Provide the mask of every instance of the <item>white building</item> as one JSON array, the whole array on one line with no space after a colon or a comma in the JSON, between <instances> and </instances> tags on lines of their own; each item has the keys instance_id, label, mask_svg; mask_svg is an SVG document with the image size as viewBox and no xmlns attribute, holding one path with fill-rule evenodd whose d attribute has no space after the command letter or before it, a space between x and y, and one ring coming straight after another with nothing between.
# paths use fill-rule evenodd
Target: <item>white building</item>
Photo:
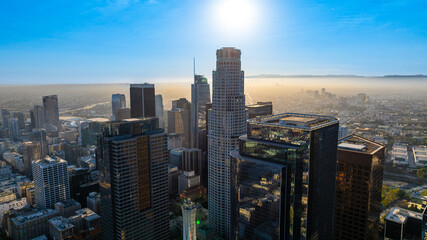
<instances>
[{"instance_id":1,"label":"white building","mask_svg":"<svg viewBox=\"0 0 427 240\"><path fill-rule=\"evenodd\" d=\"M18 210L26 206L27 205L26 198L20 198L22 199L17 199L6 202L1 203L0 206L0 222L4 221L3 220L4 214L8 212L9 210L13 209Z\"/></svg>"},{"instance_id":2,"label":"white building","mask_svg":"<svg viewBox=\"0 0 427 240\"><path fill-rule=\"evenodd\" d=\"M226 239L231 239L231 213L230 188L231 178L230 174L231 162L230 152L238 147L238 140L240 136L246 133L246 117L244 87L244 73L241 69L241 50L233 48L222 48L217 51L216 69L213 73L213 84L212 109L209 114L208 129L208 181L209 187L208 191L209 215L209 224L218 236L222 236Z\"/></svg>"},{"instance_id":3,"label":"white building","mask_svg":"<svg viewBox=\"0 0 427 240\"><path fill-rule=\"evenodd\" d=\"M70 194L69 177L67 169L68 165L67 161L60 158L51 157L47 157L42 160L34 161L32 166L34 181L34 185L36 202L36 206L42 209L49 208L53 208L54 204L58 202L64 202L70 198Z\"/></svg>"},{"instance_id":4,"label":"white building","mask_svg":"<svg viewBox=\"0 0 427 240\"><path fill-rule=\"evenodd\" d=\"M183 240L195 240L197 239L196 230L196 218L197 210L196 206L194 202L191 202L191 201L190 197L188 200L184 200L184 202L182 206L181 207L182 211L183 223Z\"/></svg>"},{"instance_id":5,"label":"white building","mask_svg":"<svg viewBox=\"0 0 427 240\"><path fill-rule=\"evenodd\" d=\"M427 166L427 146L423 145L425 146L417 146L412 148L415 161L415 164L419 167L423 167Z\"/></svg>"},{"instance_id":6,"label":"white building","mask_svg":"<svg viewBox=\"0 0 427 240\"><path fill-rule=\"evenodd\" d=\"M392 162L397 165L407 165L409 164L408 157L407 145L406 144L402 144L396 143L393 145L392 154Z\"/></svg>"}]
</instances>

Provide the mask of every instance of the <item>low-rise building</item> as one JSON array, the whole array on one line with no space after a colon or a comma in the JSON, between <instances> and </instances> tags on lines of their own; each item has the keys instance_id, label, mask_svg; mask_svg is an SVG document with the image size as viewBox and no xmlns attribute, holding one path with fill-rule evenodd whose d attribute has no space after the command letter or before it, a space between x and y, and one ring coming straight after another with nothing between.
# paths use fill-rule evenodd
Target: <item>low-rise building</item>
<instances>
[{"instance_id":1,"label":"low-rise building","mask_svg":"<svg viewBox=\"0 0 427 240\"><path fill-rule=\"evenodd\" d=\"M71 222L71 220L62 216L58 216L49 220L49 233L50 239L56 240L60 240L71 239L74 235L74 226Z\"/></svg>"},{"instance_id":2,"label":"low-rise building","mask_svg":"<svg viewBox=\"0 0 427 240\"><path fill-rule=\"evenodd\" d=\"M11 219L11 231L9 232L10 236L9 237L15 240L25 240L37 237L49 233L49 227L48 220L57 216L59 211L50 209L40 210L33 210L33 211L20 214L12 218Z\"/></svg>"},{"instance_id":3,"label":"low-rise building","mask_svg":"<svg viewBox=\"0 0 427 240\"><path fill-rule=\"evenodd\" d=\"M73 199L69 199L64 202L58 202L54 204L54 209L56 209L59 213L59 215L65 217L69 217L75 214L76 211L81 209L81 204Z\"/></svg>"},{"instance_id":4,"label":"low-rise building","mask_svg":"<svg viewBox=\"0 0 427 240\"><path fill-rule=\"evenodd\" d=\"M100 207L101 201L100 194L96 192L91 192L87 197L87 207L93 211L98 214L100 214Z\"/></svg>"},{"instance_id":5,"label":"low-rise building","mask_svg":"<svg viewBox=\"0 0 427 240\"><path fill-rule=\"evenodd\" d=\"M412 149L416 166L420 167L424 167L427 166L427 146L423 145L424 146L417 146Z\"/></svg>"},{"instance_id":6,"label":"low-rise building","mask_svg":"<svg viewBox=\"0 0 427 240\"><path fill-rule=\"evenodd\" d=\"M11 201L16 199L16 194L10 191L6 191L0 190L0 204Z\"/></svg>"},{"instance_id":7,"label":"low-rise building","mask_svg":"<svg viewBox=\"0 0 427 240\"><path fill-rule=\"evenodd\" d=\"M395 207L388 214L385 218L385 223L384 236L385 240L393 240L416 239L422 239L423 220L421 212L419 213L407 210L401 208Z\"/></svg>"},{"instance_id":8,"label":"low-rise building","mask_svg":"<svg viewBox=\"0 0 427 240\"><path fill-rule=\"evenodd\" d=\"M2 222L4 215L4 214L8 212L12 209L18 210L21 209L27 205L27 202L25 198L20 198L22 199L16 199L6 202L1 203L0 206L0 223Z\"/></svg>"},{"instance_id":9,"label":"low-rise building","mask_svg":"<svg viewBox=\"0 0 427 240\"><path fill-rule=\"evenodd\" d=\"M402 144L396 143L393 145L392 154L392 162L397 165L407 165L409 164L408 157L407 145L406 144Z\"/></svg>"}]
</instances>

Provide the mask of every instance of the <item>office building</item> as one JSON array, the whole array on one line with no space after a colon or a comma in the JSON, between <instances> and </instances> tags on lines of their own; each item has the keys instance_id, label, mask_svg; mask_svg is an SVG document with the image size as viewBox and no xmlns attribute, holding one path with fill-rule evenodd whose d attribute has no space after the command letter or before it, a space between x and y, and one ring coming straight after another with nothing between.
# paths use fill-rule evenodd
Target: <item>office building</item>
<instances>
[{"instance_id":1,"label":"office building","mask_svg":"<svg viewBox=\"0 0 427 240\"><path fill-rule=\"evenodd\" d=\"M87 197L87 208L91 209L93 211L98 214L100 214L100 210L101 198L100 194L97 192L91 192Z\"/></svg>"},{"instance_id":2,"label":"office building","mask_svg":"<svg viewBox=\"0 0 427 240\"><path fill-rule=\"evenodd\" d=\"M26 240L35 238L39 236L47 234L49 231L49 225L48 221L53 218L58 216L58 211L50 209L39 210L35 209L29 212L19 212L16 214L12 214L10 222L11 228L9 232L9 238L17 240Z\"/></svg>"},{"instance_id":3,"label":"office building","mask_svg":"<svg viewBox=\"0 0 427 240\"><path fill-rule=\"evenodd\" d=\"M102 134L97 149L99 157L101 207L103 230L105 239L169 239L169 214L168 179L168 163L167 134L158 127L158 119L154 117L141 119L129 119L119 122L108 122L103 125Z\"/></svg>"},{"instance_id":4,"label":"office building","mask_svg":"<svg viewBox=\"0 0 427 240\"><path fill-rule=\"evenodd\" d=\"M42 158L41 149L41 144L38 142L32 141L34 142L26 142L22 143L23 158L24 164L24 169L25 175L31 179L32 179L33 174L32 169L32 161L41 159Z\"/></svg>"},{"instance_id":5,"label":"office building","mask_svg":"<svg viewBox=\"0 0 427 240\"><path fill-rule=\"evenodd\" d=\"M131 118L154 117L156 113L155 110L155 91L154 84L144 83L146 84L130 84L130 100Z\"/></svg>"},{"instance_id":6,"label":"office building","mask_svg":"<svg viewBox=\"0 0 427 240\"><path fill-rule=\"evenodd\" d=\"M76 168L69 173L70 177L70 197L80 203L84 209L87 205L86 206L87 197L92 192L99 192L99 182L92 178L91 172L87 169L83 168Z\"/></svg>"},{"instance_id":7,"label":"office building","mask_svg":"<svg viewBox=\"0 0 427 240\"><path fill-rule=\"evenodd\" d=\"M203 175L206 165L204 160L203 155L201 150L196 148L193 148L189 149L184 149L183 152L181 168L180 170L185 171L194 171L196 175Z\"/></svg>"},{"instance_id":8,"label":"office building","mask_svg":"<svg viewBox=\"0 0 427 240\"><path fill-rule=\"evenodd\" d=\"M426 145L423 145L419 146L415 146L412 148L414 159L416 166L420 167L424 167L427 166L427 147Z\"/></svg>"},{"instance_id":9,"label":"office building","mask_svg":"<svg viewBox=\"0 0 427 240\"><path fill-rule=\"evenodd\" d=\"M39 142L40 144L41 157L43 157L49 154L49 148L47 140L47 132L43 129L34 129L30 132L29 136L29 140L35 142Z\"/></svg>"},{"instance_id":10,"label":"office building","mask_svg":"<svg viewBox=\"0 0 427 240\"><path fill-rule=\"evenodd\" d=\"M394 164L398 166L402 166L410 164L409 163L408 150L408 146L405 144L398 143L394 143L392 149L392 155L391 159Z\"/></svg>"},{"instance_id":11,"label":"office building","mask_svg":"<svg viewBox=\"0 0 427 240\"><path fill-rule=\"evenodd\" d=\"M43 159L35 161L33 164L33 169L34 185L36 201L36 206L41 209L53 208L55 203L60 202L64 202L70 199L69 178L67 167L68 167L68 162L60 158L54 157L47 157Z\"/></svg>"},{"instance_id":12,"label":"office building","mask_svg":"<svg viewBox=\"0 0 427 240\"><path fill-rule=\"evenodd\" d=\"M181 173L182 172L178 170L178 167L171 165L169 165L168 168L168 174L169 192L170 196L175 196L173 195L178 194L178 177Z\"/></svg>"},{"instance_id":13,"label":"office building","mask_svg":"<svg viewBox=\"0 0 427 240\"><path fill-rule=\"evenodd\" d=\"M130 108L124 108L122 109L118 109L115 114L115 121L120 121L122 120L131 118L131 112Z\"/></svg>"},{"instance_id":14,"label":"office building","mask_svg":"<svg viewBox=\"0 0 427 240\"><path fill-rule=\"evenodd\" d=\"M31 206L35 206L36 205L35 198L35 191L34 187L28 187L30 188L26 188L26 199L27 203L31 205Z\"/></svg>"},{"instance_id":15,"label":"office building","mask_svg":"<svg viewBox=\"0 0 427 240\"><path fill-rule=\"evenodd\" d=\"M181 148L183 145L182 137L181 134L177 133L168 133L168 150L179 148Z\"/></svg>"},{"instance_id":16,"label":"office building","mask_svg":"<svg viewBox=\"0 0 427 240\"><path fill-rule=\"evenodd\" d=\"M59 119L59 114L58 99L57 95L52 95L48 96L43 96L43 102L44 116L46 129L49 131L52 129L60 130L61 128L61 123Z\"/></svg>"},{"instance_id":17,"label":"office building","mask_svg":"<svg viewBox=\"0 0 427 240\"><path fill-rule=\"evenodd\" d=\"M248 112L248 117L249 119L262 116L272 115L273 113L273 107L272 102L257 102L256 104L248 105L247 104L246 109Z\"/></svg>"},{"instance_id":18,"label":"office building","mask_svg":"<svg viewBox=\"0 0 427 240\"><path fill-rule=\"evenodd\" d=\"M277 115L261 117L248 120L247 135L242 135L239 140L239 149L231 152L232 160L232 201L230 213L232 220L234 239L332 239L333 233L334 202L337 153L338 119L327 116L287 113Z\"/></svg>"},{"instance_id":19,"label":"office building","mask_svg":"<svg viewBox=\"0 0 427 240\"><path fill-rule=\"evenodd\" d=\"M39 105L35 105L32 111L33 115L33 118L31 118L32 123L32 127L35 128L45 128L45 115L43 106Z\"/></svg>"},{"instance_id":20,"label":"office building","mask_svg":"<svg viewBox=\"0 0 427 240\"><path fill-rule=\"evenodd\" d=\"M4 217L9 211L14 210L19 210L27 206L27 202L26 198L19 198L21 199L16 199L0 203L0 222L4 223L3 222Z\"/></svg>"},{"instance_id":21,"label":"office building","mask_svg":"<svg viewBox=\"0 0 427 240\"><path fill-rule=\"evenodd\" d=\"M49 225L49 235L50 239L59 240L61 240L72 239L74 235L74 226L68 218L62 216L58 216L53 218L48 221Z\"/></svg>"},{"instance_id":22,"label":"office building","mask_svg":"<svg viewBox=\"0 0 427 240\"><path fill-rule=\"evenodd\" d=\"M216 69L213 73L213 84L212 109L209 115L208 142L208 172L208 181L209 223L219 237L230 239L232 230L231 227L231 210L230 191L231 187L230 162L230 152L238 147L238 137L246 132L246 117L245 106L244 83L244 73L241 69L241 50L233 48L222 48L217 51Z\"/></svg>"},{"instance_id":23,"label":"office building","mask_svg":"<svg viewBox=\"0 0 427 240\"><path fill-rule=\"evenodd\" d=\"M210 87L207 80L204 76L200 75L194 75L194 82L191 86L191 103L192 101L191 110L191 130L192 134L191 141L192 139L191 147L196 148L201 148L201 145L205 146L207 145L206 140L206 104L211 101L210 94Z\"/></svg>"},{"instance_id":24,"label":"office building","mask_svg":"<svg viewBox=\"0 0 427 240\"><path fill-rule=\"evenodd\" d=\"M19 129L24 129L25 127L25 117L23 113L21 112L14 112L13 115L13 117L17 119L18 121Z\"/></svg>"},{"instance_id":25,"label":"office building","mask_svg":"<svg viewBox=\"0 0 427 240\"><path fill-rule=\"evenodd\" d=\"M185 190L188 188L192 188L200 185L200 177L199 175L195 175L195 172L193 171L184 171L183 173L178 176L178 191L180 195L184 190Z\"/></svg>"},{"instance_id":26,"label":"office building","mask_svg":"<svg viewBox=\"0 0 427 240\"><path fill-rule=\"evenodd\" d=\"M185 199L183 205L181 206L183 221L183 240L197 240L196 229L196 220L197 208L194 202L191 201L191 199Z\"/></svg>"},{"instance_id":27,"label":"office building","mask_svg":"<svg viewBox=\"0 0 427 240\"><path fill-rule=\"evenodd\" d=\"M188 111L184 109L180 108L175 108L169 111L168 112L168 133L176 133L180 134L182 138L182 142L183 146L188 148L191 144L191 136L190 121Z\"/></svg>"},{"instance_id":28,"label":"office building","mask_svg":"<svg viewBox=\"0 0 427 240\"><path fill-rule=\"evenodd\" d=\"M347 136L348 134L348 127L343 126L339 126L338 140L339 139L341 139Z\"/></svg>"},{"instance_id":29,"label":"office building","mask_svg":"<svg viewBox=\"0 0 427 240\"><path fill-rule=\"evenodd\" d=\"M76 211L81 209L81 204L73 199L69 199L63 202L58 202L54 204L54 209L58 211L59 215L67 218L72 216L74 215Z\"/></svg>"},{"instance_id":30,"label":"office building","mask_svg":"<svg viewBox=\"0 0 427 240\"><path fill-rule=\"evenodd\" d=\"M10 127L9 126L10 113L7 109L3 109L1 110L2 122L2 128L6 129Z\"/></svg>"},{"instance_id":31,"label":"office building","mask_svg":"<svg viewBox=\"0 0 427 240\"><path fill-rule=\"evenodd\" d=\"M113 94L112 97L112 112L113 120L116 120L116 112L117 110L126 108L126 99L124 94Z\"/></svg>"},{"instance_id":32,"label":"office building","mask_svg":"<svg viewBox=\"0 0 427 240\"><path fill-rule=\"evenodd\" d=\"M9 121L9 134L10 138L12 138L16 140L18 139L20 127L19 129L19 123L17 118L10 118Z\"/></svg>"},{"instance_id":33,"label":"office building","mask_svg":"<svg viewBox=\"0 0 427 240\"><path fill-rule=\"evenodd\" d=\"M379 239L379 221L381 210L381 199L385 149L384 145L369 140L355 135L351 135L341 139L338 143L338 156L336 180L335 208L334 231L334 239L349 240Z\"/></svg>"},{"instance_id":34,"label":"office building","mask_svg":"<svg viewBox=\"0 0 427 240\"><path fill-rule=\"evenodd\" d=\"M384 235L384 240L404 240L408 239L417 240L422 240L423 230L423 214L396 207L394 207L387 215L385 218Z\"/></svg>"},{"instance_id":35,"label":"office building","mask_svg":"<svg viewBox=\"0 0 427 240\"><path fill-rule=\"evenodd\" d=\"M74 233L75 231L74 239L97 240L105 239L102 236L102 223L101 218L98 214L87 208L75 211L75 215L69 218L71 222L74 226Z\"/></svg>"},{"instance_id":36,"label":"office building","mask_svg":"<svg viewBox=\"0 0 427 240\"><path fill-rule=\"evenodd\" d=\"M158 94L159 95L155 95L155 103L156 113L156 117L158 117L159 121L159 127L164 129L164 110L163 99L162 95Z\"/></svg>"}]
</instances>

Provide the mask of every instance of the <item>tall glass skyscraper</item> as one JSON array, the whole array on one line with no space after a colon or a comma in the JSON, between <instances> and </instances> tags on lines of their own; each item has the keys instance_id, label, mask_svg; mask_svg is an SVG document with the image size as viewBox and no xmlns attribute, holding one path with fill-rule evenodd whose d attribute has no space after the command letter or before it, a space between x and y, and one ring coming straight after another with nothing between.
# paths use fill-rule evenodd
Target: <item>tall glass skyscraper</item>
<instances>
[{"instance_id":1,"label":"tall glass skyscraper","mask_svg":"<svg viewBox=\"0 0 427 240\"><path fill-rule=\"evenodd\" d=\"M148 240L155 239L169 239L169 213L168 178L168 162L167 135L164 130L158 128L158 119L154 117L141 119L128 119L123 121L107 122L102 125L102 134L98 142L97 156L99 160L101 205L104 239L144 239Z\"/></svg>"},{"instance_id":2,"label":"tall glass skyscraper","mask_svg":"<svg viewBox=\"0 0 427 240\"><path fill-rule=\"evenodd\" d=\"M337 153L338 119L326 116L286 113L278 115L266 116L248 120L247 133L239 138L239 149L231 152L232 160L232 217L233 239L332 239L333 231L334 202Z\"/></svg>"},{"instance_id":3,"label":"tall glass skyscraper","mask_svg":"<svg viewBox=\"0 0 427 240\"><path fill-rule=\"evenodd\" d=\"M154 84L144 83L146 84L130 84L130 99L131 117L133 118L152 117L156 117L155 104L155 91Z\"/></svg>"},{"instance_id":4,"label":"tall glass skyscraper","mask_svg":"<svg viewBox=\"0 0 427 240\"><path fill-rule=\"evenodd\" d=\"M226 239L231 239L231 220L230 215L232 210L230 200L231 180L230 176L231 161L230 152L238 147L238 137L246 132L246 123L244 84L244 73L241 69L241 50L233 48L222 48L217 51L216 69L213 73L213 86L212 109L209 115L208 150L208 180L209 224L213 228L217 235Z\"/></svg>"},{"instance_id":5,"label":"tall glass skyscraper","mask_svg":"<svg viewBox=\"0 0 427 240\"><path fill-rule=\"evenodd\" d=\"M44 117L46 124L46 129L49 130L54 126L58 129L61 129L61 124L59 118L58 98L57 95L51 95L47 96L43 96L43 99Z\"/></svg>"},{"instance_id":6,"label":"tall glass skyscraper","mask_svg":"<svg viewBox=\"0 0 427 240\"><path fill-rule=\"evenodd\" d=\"M192 107L191 114L192 112L191 120L192 128L191 126L192 138L191 137L192 143L192 148L199 148L205 151L207 146L206 139L206 104L211 101L210 94L210 87L206 78L200 75L194 75L194 84L191 85L191 97Z\"/></svg>"},{"instance_id":7,"label":"tall glass skyscraper","mask_svg":"<svg viewBox=\"0 0 427 240\"><path fill-rule=\"evenodd\" d=\"M164 110L163 99L162 95L158 94L159 95L155 95L155 103L156 117L160 118L159 119L159 126L160 128L164 128Z\"/></svg>"},{"instance_id":8,"label":"tall glass skyscraper","mask_svg":"<svg viewBox=\"0 0 427 240\"><path fill-rule=\"evenodd\" d=\"M112 112L113 120L116 120L116 112L117 110L126 108L126 99L124 94L113 94L112 97Z\"/></svg>"}]
</instances>

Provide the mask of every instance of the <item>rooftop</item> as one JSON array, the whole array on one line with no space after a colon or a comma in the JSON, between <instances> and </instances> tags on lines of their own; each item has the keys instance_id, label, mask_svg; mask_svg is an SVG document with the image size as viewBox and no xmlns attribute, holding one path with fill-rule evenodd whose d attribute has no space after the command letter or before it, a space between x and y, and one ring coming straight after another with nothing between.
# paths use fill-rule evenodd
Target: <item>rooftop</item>
<instances>
[{"instance_id":1,"label":"rooftop","mask_svg":"<svg viewBox=\"0 0 427 240\"><path fill-rule=\"evenodd\" d=\"M38 164L41 168L49 167L59 163L66 163L68 162L63 159L58 157L53 157L50 156L46 157L44 159L35 161L34 164Z\"/></svg>"},{"instance_id":2,"label":"rooftop","mask_svg":"<svg viewBox=\"0 0 427 240\"><path fill-rule=\"evenodd\" d=\"M338 149L341 150L351 151L362 152L368 154L374 154L379 150L385 147L381 144L359 136L353 134L343 138L339 140L338 145Z\"/></svg>"},{"instance_id":3,"label":"rooftop","mask_svg":"<svg viewBox=\"0 0 427 240\"><path fill-rule=\"evenodd\" d=\"M50 224L54 226L58 231L64 231L62 230L73 228L74 226L69 219L61 216L60 216L53 218L49 220Z\"/></svg>"},{"instance_id":4,"label":"rooftop","mask_svg":"<svg viewBox=\"0 0 427 240\"><path fill-rule=\"evenodd\" d=\"M88 208L84 208L79 210L78 210L75 212L78 216L83 218L89 221L94 220L100 218L100 216L90 209Z\"/></svg>"},{"instance_id":5,"label":"rooftop","mask_svg":"<svg viewBox=\"0 0 427 240\"><path fill-rule=\"evenodd\" d=\"M12 218L12 221L17 225L24 224L24 223L39 219L40 218L54 214L59 212L57 210L47 209L43 210L35 210L29 213L26 213Z\"/></svg>"},{"instance_id":6,"label":"rooftop","mask_svg":"<svg viewBox=\"0 0 427 240\"><path fill-rule=\"evenodd\" d=\"M335 117L309 114L291 113L284 113L282 114L265 116L252 119L249 119L248 122L250 124L254 124L273 125L286 127L297 128L312 130L337 123L338 123L339 119Z\"/></svg>"},{"instance_id":7,"label":"rooftop","mask_svg":"<svg viewBox=\"0 0 427 240\"><path fill-rule=\"evenodd\" d=\"M422 214L397 207L394 207L388 214L385 219L389 221L392 221L397 223L402 224L406 222L408 218L414 218L421 221L422 219Z\"/></svg>"}]
</instances>

